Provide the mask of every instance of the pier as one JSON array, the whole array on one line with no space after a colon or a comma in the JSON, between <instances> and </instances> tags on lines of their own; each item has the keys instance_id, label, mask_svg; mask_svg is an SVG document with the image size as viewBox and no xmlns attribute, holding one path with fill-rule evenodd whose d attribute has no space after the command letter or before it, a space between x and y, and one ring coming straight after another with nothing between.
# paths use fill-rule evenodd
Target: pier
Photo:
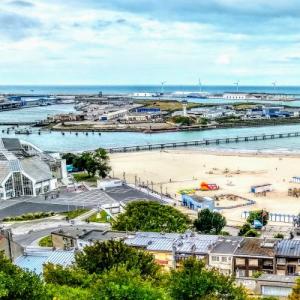
<instances>
[{"instance_id":1,"label":"pier","mask_svg":"<svg viewBox=\"0 0 300 300\"><path fill-rule=\"evenodd\" d=\"M213 145L234 143L245 142L252 142L268 140L277 139L289 138L294 137L300 137L300 132L291 132L289 133L268 134L234 137L220 138L212 139L200 140L181 142L174 142L154 144L149 144L132 146L118 147L111 148L107 149L108 152L113 153L136 152L141 151L160 150L169 148L192 147Z\"/></svg>"}]
</instances>

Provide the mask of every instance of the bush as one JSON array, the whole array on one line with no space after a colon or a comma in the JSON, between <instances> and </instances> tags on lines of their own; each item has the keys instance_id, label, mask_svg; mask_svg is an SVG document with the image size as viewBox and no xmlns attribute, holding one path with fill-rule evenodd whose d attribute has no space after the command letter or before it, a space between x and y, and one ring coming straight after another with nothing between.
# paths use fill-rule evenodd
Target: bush
<instances>
[{"instance_id":1,"label":"bush","mask_svg":"<svg viewBox=\"0 0 300 300\"><path fill-rule=\"evenodd\" d=\"M284 235L282 233L278 233L274 235L274 238L283 239L284 239Z\"/></svg>"},{"instance_id":2,"label":"bush","mask_svg":"<svg viewBox=\"0 0 300 300\"><path fill-rule=\"evenodd\" d=\"M29 213L18 216L7 217L3 218L4 223L5 222L16 221L23 221L39 219L53 216L57 213L53 212L36 212L34 213Z\"/></svg>"},{"instance_id":3,"label":"bush","mask_svg":"<svg viewBox=\"0 0 300 300\"><path fill-rule=\"evenodd\" d=\"M245 233L244 236L247 237L258 237L259 235L259 234L255 229L251 229Z\"/></svg>"},{"instance_id":4,"label":"bush","mask_svg":"<svg viewBox=\"0 0 300 300\"><path fill-rule=\"evenodd\" d=\"M171 121L177 124L188 126L192 125L193 123L194 125L194 120L192 118L183 116L175 116L171 118Z\"/></svg>"}]
</instances>

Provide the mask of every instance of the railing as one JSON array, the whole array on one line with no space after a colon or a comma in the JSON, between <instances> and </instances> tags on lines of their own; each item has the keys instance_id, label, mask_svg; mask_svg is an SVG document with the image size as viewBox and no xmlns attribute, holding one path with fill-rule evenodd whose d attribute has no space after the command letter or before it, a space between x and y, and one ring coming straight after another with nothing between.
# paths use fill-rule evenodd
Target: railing
<instances>
[{"instance_id":1,"label":"railing","mask_svg":"<svg viewBox=\"0 0 300 300\"><path fill-rule=\"evenodd\" d=\"M269 221L285 223L293 223L294 219L298 216L296 215L284 214L278 213L269 213ZM242 214L242 218L247 219L250 213L249 211L244 211Z\"/></svg>"}]
</instances>

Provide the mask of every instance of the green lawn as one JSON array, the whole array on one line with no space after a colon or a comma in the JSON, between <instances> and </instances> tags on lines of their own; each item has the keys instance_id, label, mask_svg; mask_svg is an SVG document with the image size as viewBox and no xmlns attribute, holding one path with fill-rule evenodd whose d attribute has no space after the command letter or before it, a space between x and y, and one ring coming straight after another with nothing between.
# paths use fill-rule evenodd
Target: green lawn
<instances>
[{"instance_id":1,"label":"green lawn","mask_svg":"<svg viewBox=\"0 0 300 300\"><path fill-rule=\"evenodd\" d=\"M85 172L81 172L79 173L74 173L73 175L74 179L78 182L80 182L84 181L92 183L96 183L98 178L97 176L90 176Z\"/></svg>"},{"instance_id":2,"label":"green lawn","mask_svg":"<svg viewBox=\"0 0 300 300\"><path fill-rule=\"evenodd\" d=\"M42 238L39 242L39 246L42 247L51 247L53 246L52 242L51 235L47 236L46 236Z\"/></svg>"},{"instance_id":3,"label":"green lawn","mask_svg":"<svg viewBox=\"0 0 300 300\"><path fill-rule=\"evenodd\" d=\"M100 213L96 213L91 216L86 220L90 222L104 223L109 222L107 219L107 216L109 216L103 209Z\"/></svg>"},{"instance_id":4,"label":"green lawn","mask_svg":"<svg viewBox=\"0 0 300 300\"><path fill-rule=\"evenodd\" d=\"M89 209L80 208L80 209L73 210L68 212L63 212L62 214L69 218L69 219L73 219L89 211Z\"/></svg>"}]
</instances>

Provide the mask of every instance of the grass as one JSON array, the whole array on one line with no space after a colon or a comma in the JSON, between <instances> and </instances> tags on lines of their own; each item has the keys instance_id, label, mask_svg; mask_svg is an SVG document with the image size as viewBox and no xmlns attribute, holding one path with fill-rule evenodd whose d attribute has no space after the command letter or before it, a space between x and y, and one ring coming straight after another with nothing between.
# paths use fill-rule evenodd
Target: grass
<instances>
[{"instance_id":1,"label":"grass","mask_svg":"<svg viewBox=\"0 0 300 300\"><path fill-rule=\"evenodd\" d=\"M89 209L80 208L80 209L73 210L68 212L63 212L62 214L69 218L69 219L73 219L89 211Z\"/></svg>"},{"instance_id":2,"label":"grass","mask_svg":"<svg viewBox=\"0 0 300 300\"><path fill-rule=\"evenodd\" d=\"M167 111L171 113L172 112L182 110L182 103L178 101L168 100L169 101L153 100L143 100L141 101L135 101L138 103L145 105L146 107L153 108L159 108L163 111ZM187 109L195 108L199 107L208 106L210 105L206 105L199 103L188 103Z\"/></svg>"},{"instance_id":3,"label":"grass","mask_svg":"<svg viewBox=\"0 0 300 300\"><path fill-rule=\"evenodd\" d=\"M41 239L38 244L39 244L40 247L53 247L51 236L51 235L47 236L46 236Z\"/></svg>"},{"instance_id":4,"label":"grass","mask_svg":"<svg viewBox=\"0 0 300 300\"><path fill-rule=\"evenodd\" d=\"M96 213L91 216L87 219L87 221L92 222L102 223L106 223L110 221L107 221L107 216L109 216L103 209L100 213Z\"/></svg>"},{"instance_id":5,"label":"grass","mask_svg":"<svg viewBox=\"0 0 300 300\"><path fill-rule=\"evenodd\" d=\"M99 177L94 176L90 176L85 172L81 172L79 173L74 173L73 175L74 179L78 182L87 181L85 182L96 183L98 178Z\"/></svg>"},{"instance_id":6,"label":"grass","mask_svg":"<svg viewBox=\"0 0 300 300\"><path fill-rule=\"evenodd\" d=\"M2 220L5 222L14 221L24 221L40 219L53 216L57 213L53 212L36 212L34 213L29 213L17 216L10 217L6 217Z\"/></svg>"}]
</instances>

